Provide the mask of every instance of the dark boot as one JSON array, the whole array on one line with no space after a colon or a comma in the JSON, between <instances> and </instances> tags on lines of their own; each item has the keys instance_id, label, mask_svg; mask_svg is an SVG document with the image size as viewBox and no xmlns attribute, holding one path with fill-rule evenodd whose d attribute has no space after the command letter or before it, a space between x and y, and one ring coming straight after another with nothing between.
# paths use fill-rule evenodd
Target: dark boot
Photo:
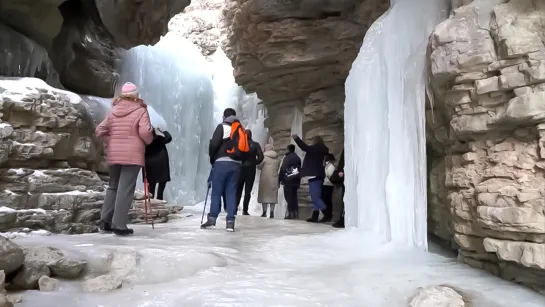
<instances>
[{"instance_id":1,"label":"dark boot","mask_svg":"<svg viewBox=\"0 0 545 307\"><path fill-rule=\"evenodd\" d=\"M216 219L209 217L208 217L206 222L200 226L201 229L205 229L211 227L215 227L216 225Z\"/></svg>"},{"instance_id":2,"label":"dark boot","mask_svg":"<svg viewBox=\"0 0 545 307\"><path fill-rule=\"evenodd\" d=\"M291 211L290 210L285 218L286 219L294 219L295 217L295 213Z\"/></svg>"},{"instance_id":3,"label":"dark boot","mask_svg":"<svg viewBox=\"0 0 545 307\"><path fill-rule=\"evenodd\" d=\"M274 219L274 216L275 204L270 204L270 213L269 217L272 219Z\"/></svg>"},{"instance_id":4,"label":"dark boot","mask_svg":"<svg viewBox=\"0 0 545 307\"><path fill-rule=\"evenodd\" d=\"M234 232L234 229L235 221L227 221L226 224L226 231L230 232Z\"/></svg>"},{"instance_id":5,"label":"dark boot","mask_svg":"<svg viewBox=\"0 0 545 307\"><path fill-rule=\"evenodd\" d=\"M267 204L262 204L262 209L263 213L262 213L261 217L266 217L267 215Z\"/></svg>"},{"instance_id":6,"label":"dark boot","mask_svg":"<svg viewBox=\"0 0 545 307\"><path fill-rule=\"evenodd\" d=\"M112 232L112 230L111 223L105 222L101 222L100 227L99 226L100 231L105 232Z\"/></svg>"},{"instance_id":7,"label":"dark boot","mask_svg":"<svg viewBox=\"0 0 545 307\"><path fill-rule=\"evenodd\" d=\"M335 228L345 228L344 219L344 217L343 217L340 219L332 225Z\"/></svg>"},{"instance_id":8,"label":"dark boot","mask_svg":"<svg viewBox=\"0 0 545 307\"><path fill-rule=\"evenodd\" d=\"M332 217L324 213L326 212L322 211L323 215L322 219L319 220L319 223L328 223L332 221Z\"/></svg>"},{"instance_id":9,"label":"dark boot","mask_svg":"<svg viewBox=\"0 0 545 307\"><path fill-rule=\"evenodd\" d=\"M316 223L318 222L319 214L320 212L317 210L313 210L312 214L310 218L305 221L309 222Z\"/></svg>"},{"instance_id":10,"label":"dark boot","mask_svg":"<svg viewBox=\"0 0 545 307\"><path fill-rule=\"evenodd\" d=\"M112 228L112 231L115 235L120 236L128 236L133 234L134 233L133 229L128 229L130 228L124 229L118 229Z\"/></svg>"}]
</instances>

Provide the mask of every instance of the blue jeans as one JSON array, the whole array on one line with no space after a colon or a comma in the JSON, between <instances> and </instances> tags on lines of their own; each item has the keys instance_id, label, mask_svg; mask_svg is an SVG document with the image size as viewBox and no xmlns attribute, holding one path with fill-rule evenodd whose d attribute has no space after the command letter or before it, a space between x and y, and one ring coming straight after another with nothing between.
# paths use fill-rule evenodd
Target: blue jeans
<instances>
[{"instance_id":1,"label":"blue jeans","mask_svg":"<svg viewBox=\"0 0 545 307\"><path fill-rule=\"evenodd\" d=\"M236 200L237 184L241 165L235 162L219 161L214 164L212 174L212 183L211 204L210 211L208 215L209 218L217 219L218 216L221 210L221 204L222 196L224 196L227 209L227 221L234 221L237 209Z\"/></svg>"},{"instance_id":2,"label":"blue jeans","mask_svg":"<svg viewBox=\"0 0 545 307\"><path fill-rule=\"evenodd\" d=\"M309 182L309 191L312 202L313 211L314 210L322 210L326 209L326 205L322 199L321 198L322 191L323 179L310 179Z\"/></svg>"}]
</instances>

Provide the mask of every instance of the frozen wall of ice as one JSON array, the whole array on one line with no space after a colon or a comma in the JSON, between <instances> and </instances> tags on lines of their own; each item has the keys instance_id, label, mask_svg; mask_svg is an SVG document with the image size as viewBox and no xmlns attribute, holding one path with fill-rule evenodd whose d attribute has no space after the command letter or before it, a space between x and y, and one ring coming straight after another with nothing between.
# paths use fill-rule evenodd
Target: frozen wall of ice
<instances>
[{"instance_id":1,"label":"frozen wall of ice","mask_svg":"<svg viewBox=\"0 0 545 307\"><path fill-rule=\"evenodd\" d=\"M141 46L131 49L123 55L121 67L121 83L128 81L132 82L139 87L141 96L150 107L150 116L153 124L157 126L164 126L172 134L173 140L167 147L169 151L172 181L168 184L165 193L165 198L171 202L186 205L196 203L204 198L206 191L206 181L209 172L208 143L216 123L214 116L214 96L211 75L208 69L208 64L195 45L183 38L170 33L165 36L154 46Z\"/></svg>"},{"instance_id":2,"label":"frozen wall of ice","mask_svg":"<svg viewBox=\"0 0 545 307\"><path fill-rule=\"evenodd\" d=\"M396 241L423 249L427 249L426 228L426 180L424 111L427 79L426 52L428 38L435 26L447 16L449 4L448 0L392 0L391 8L372 25L366 35L359 54L353 65L346 83L345 121L346 181L346 224L376 233L385 240Z\"/></svg>"}]
</instances>

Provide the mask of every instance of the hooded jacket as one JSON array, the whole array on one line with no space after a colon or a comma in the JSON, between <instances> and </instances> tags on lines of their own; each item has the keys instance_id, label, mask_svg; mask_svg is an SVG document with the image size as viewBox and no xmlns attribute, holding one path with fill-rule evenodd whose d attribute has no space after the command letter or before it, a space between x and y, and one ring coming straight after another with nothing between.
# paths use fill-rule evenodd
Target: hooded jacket
<instances>
[{"instance_id":1,"label":"hooded jacket","mask_svg":"<svg viewBox=\"0 0 545 307\"><path fill-rule=\"evenodd\" d=\"M309 145L304 142L298 137L294 139L296 143L306 154L304 158L301 173L301 177L313 177L317 179L325 179L324 161L325 157L329 152L329 148L324 144L315 144Z\"/></svg>"},{"instance_id":2,"label":"hooded jacket","mask_svg":"<svg viewBox=\"0 0 545 307\"><path fill-rule=\"evenodd\" d=\"M231 159L227 154L228 146L227 142L230 138L231 128L232 123L238 120L236 116L230 116L225 118L223 122L217 126L210 141L209 146L209 152L210 162L212 165L217 161L226 161L238 163L240 164L242 162Z\"/></svg>"},{"instance_id":3,"label":"hooded jacket","mask_svg":"<svg viewBox=\"0 0 545 307\"><path fill-rule=\"evenodd\" d=\"M263 153L264 157L262 162L256 167L261 170L259 183L258 196L257 200L259 203L278 204L278 186L279 178L278 180L279 163L278 154L273 150L267 150Z\"/></svg>"},{"instance_id":4,"label":"hooded jacket","mask_svg":"<svg viewBox=\"0 0 545 307\"><path fill-rule=\"evenodd\" d=\"M145 166L145 146L151 143L153 138L152 129L148 112L145 104L135 102L126 100L122 100L113 106L106 118L98 125L95 132L98 137L104 137L107 145L107 156L108 164L136 165Z\"/></svg>"}]
</instances>

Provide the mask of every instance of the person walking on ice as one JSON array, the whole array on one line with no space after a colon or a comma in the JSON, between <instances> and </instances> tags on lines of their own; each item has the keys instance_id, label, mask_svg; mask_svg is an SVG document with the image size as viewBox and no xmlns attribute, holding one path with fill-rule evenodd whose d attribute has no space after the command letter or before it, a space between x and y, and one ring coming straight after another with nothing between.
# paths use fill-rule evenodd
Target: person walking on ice
<instances>
[{"instance_id":1,"label":"person walking on ice","mask_svg":"<svg viewBox=\"0 0 545 307\"><path fill-rule=\"evenodd\" d=\"M127 227L129 210L134 196L137 178L141 168L145 166L145 146L153 141L152 127L146 104L139 98L137 87L131 83L125 83L122 88L122 94L113 100L112 107L108 115L97 127L95 132L98 137L103 137L107 147L107 159L109 167L109 184L101 212L101 230L106 231L112 231L117 235L128 235L133 234L133 230Z\"/></svg>"},{"instance_id":2,"label":"person walking on ice","mask_svg":"<svg viewBox=\"0 0 545 307\"><path fill-rule=\"evenodd\" d=\"M231 108L226 108L223 114L223 122L217 126L209 143L209 152L210 162L213 168L211 175L211 186L212 186L210 211L206 222L200 226L204 229L215 226L219 214L221 210L221 203L222 195L225 195L225 200L227 209L226 226L226 231L234 231L236 210L236 195L238 179L240 174L241 163L248 157L250 150L248 136L242 125L236 116L236 111Z\"/></svg>"},{"instance_id":3,"label":"person walking on ice","mask_svg":"<svg viewBox=\"0 0 545 307\"><path fill-rule=\"evenodd\" d=\"M287 203L288 213L285 219L298 219L299 208L298 203L298 190L300 186L301 179L300 175L301 167L301 159L295 152L295 145L289 144L287 147L287 151L281 165L279 172L279 182L283 187L284 197Z\"/></svg>"},{"instance_id":4,"label":"person walking on ice","mask_svg":"<svg viewBox=\"0 0 545 307\"><path fill-rule=\"evenodd\" d=\"M240 176L238 181L237 192L237 209L239 204L242 197L243 190L244 190L243 209L243 215L249 215L248 211L251 194L252 189L254 184L256 173L256 166L260 164L264 158L262 150L260 144L252 140L252 134L250 129L246 130L249 139L250 151L249 157L242 164Z\"/></svg>"},{"instance_id":5,"label":"person walking on ice","mask_svg":"<svg viewBox=\"0 0 545 307\"><path fill-rule=\"evenodd\" d=\"M166 145L172 141L172 137L168 131L163 131L156 127L153 131L153 139L152 143L146 146L145 157L145 165L146 175L148 182L148 191L152 193L157 200L164 200L164 192L166 185L171 179L170 174L169 157ZM158 183L157 194L156 189Z\"/></svg>"},{"instance_id":6,"label":"person walking on ice","mask_svg":"<svg viewBox=\"0 0 545 307\"><path fill-rule=\"evenodd\" d=\"M266 217L267 213L267 207L270 206L269 218L274 218L274 213L275 207L278 202L278 185L279 181L278 176L279 164L278 155L272 144L267 144L265 147L264 158L262 163L258 167L261 171L259 184L258 197L258 202L262 204L262 208L263 212L261 217Z\"/></svg>"}]
</instances>

